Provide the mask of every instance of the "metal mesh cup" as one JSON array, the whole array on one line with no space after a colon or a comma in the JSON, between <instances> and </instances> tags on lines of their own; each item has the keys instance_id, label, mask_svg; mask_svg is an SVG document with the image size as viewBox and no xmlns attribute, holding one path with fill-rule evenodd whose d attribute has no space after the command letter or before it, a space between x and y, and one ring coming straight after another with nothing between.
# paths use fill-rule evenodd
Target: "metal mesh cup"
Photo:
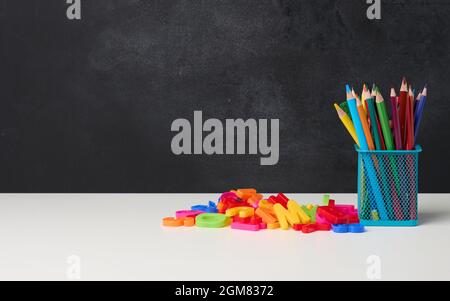
<instances>
[{"instance_id":1,"label":"metal mesh cup","mask_svg":"<svg viewBox=\"0 0 450 301\"><path fill-rule=\"evenodd\" d=\"M358 154L358 209L360 221L363 225L373 226L415 226L418 222L418 162L419 154L422 150L419 144L412 150L374 151L361 151L356 145L355 147Z\"/></svg>"}]
</instances>

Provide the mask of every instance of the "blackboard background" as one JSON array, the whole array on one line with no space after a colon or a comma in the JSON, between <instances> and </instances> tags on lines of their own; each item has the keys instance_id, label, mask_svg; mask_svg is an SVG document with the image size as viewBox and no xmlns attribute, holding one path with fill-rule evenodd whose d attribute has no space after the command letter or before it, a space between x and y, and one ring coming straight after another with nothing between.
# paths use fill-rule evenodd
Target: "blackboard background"
<instances>
[{"instance_id":1,"label":"blackboard background","mask_svg":"<svg viewBox=\"0 0 450 301\"><path fill-rule=\"evenodd\" d=\"M65 0L37 1L2 1L0 9L0 192L219 192L235 187L255 187L262 191L309 192L356 192L356 157L351 140L336 116L331 103L344 100L344 84L348 82L359 87L363 82L380 84L385 96L393 83L398 90L403 74L418 89L428 83L429 98L421 130L420 142L425 149L420 158L420 191L425 192L450 192L447 175L450 169L448 132L450 128L448 91L449 87L450 2L444 0L416 1L382 1L382 20L367 20L365 0L314 0L294 1L272 0L192 0L188 1L82 0L82 20L68 21ZM280 160L276 166L259 166L259 156L176 156L171 153L171 122L177 118L193 119L193 110L202 110L205 118L280 118Z\"/></svg>"}]
</instances>

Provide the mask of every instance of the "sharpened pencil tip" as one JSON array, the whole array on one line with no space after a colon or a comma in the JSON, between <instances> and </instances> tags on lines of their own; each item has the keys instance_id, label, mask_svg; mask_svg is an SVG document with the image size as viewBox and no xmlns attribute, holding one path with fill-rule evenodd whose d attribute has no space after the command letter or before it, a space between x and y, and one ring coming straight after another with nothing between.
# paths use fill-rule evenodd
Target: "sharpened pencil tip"
<instances>
[{"instance_id":1,"label":"sharpened pencil tip","mask_svg":"<svg viewBox=\"0 0 450 301\"><path fill-rule=\"evenodd\" d=\"M377 90L376 92L376 96L375 101L378 103L382 102L381 95Z\"/></svg>"},{"instance_id":2,"label":"sharpened pencil tip","mask_svg":"<svg viewBox=\"0 0 450 301\"><path fill-rule=\"evenodd\" d=\"M391 88L390 96L392 97L396 97L396 93L394 88Z\"/></svg>"},{"instance_id":3,"label":"sharpened pencil tip","mask_svg":"<svg viewBox=\"0 0 450 301\"><path fill-rule=\"evenodd\" d=\"M369 93L369 89L368 91L367 89L363 91L363 98L367 100L368 99L372 98L372 96L370 92Z\"/></svg>"},{"instance_id":4,"label":"sharpened pencil tip","mask_svg":"<svg viewBox=\"0 0 450 301\"><path fill-rule=\"evenodd\" d=\"M402 92L408 92L408 88L407 83L405 78L403 78L400 90Z\"/></svg>"},{"instance_id":5,"label":"sharpened pencil tip","mask_svg":"<svg viewBox=\"0 0 450 301\"><path fill-rule=\"evenodd\" d=\"M351 90L348 84L346 84L346 93L351 93Z\"/></svg>"},{"instance_id":6,"label":"sharpened pencil tip","mask_svg":"<svg viewBox=\"0 0 450 301\"><path fill-rule=\"evenodd\" d=\"M346 114L338 104L334 103L334 106L339 117L340 118L344 117Z\"/></svg>"}]
</instances>

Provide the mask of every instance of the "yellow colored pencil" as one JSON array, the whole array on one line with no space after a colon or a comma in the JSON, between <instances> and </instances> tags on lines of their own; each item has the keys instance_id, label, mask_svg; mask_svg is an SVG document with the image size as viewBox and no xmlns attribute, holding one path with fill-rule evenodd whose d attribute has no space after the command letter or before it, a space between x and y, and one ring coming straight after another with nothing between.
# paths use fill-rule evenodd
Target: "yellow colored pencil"
<instances>
[{"instance_id":1,"label":"yellow colored pencil","mask_svg":"<svg viewBox=\"0 0 450 301\"><path fill-rule=\"evenodd\" d=\"M367 115L368 107L367 109L366 104L367 94L364 92L367 92L367 88L365 84L363 84L363 92L361 94L361 99L364 110L366 113Z\"/></svg>"},{"instance_id":2,"label":"yellow colored pencil","mask_svg":"<svg viewBox=\"0 0 450 301\"><path fill-rule=\"evenodd\" d=\"M355 129L353 124L349 116L335 103L334 106L340 119L346 128L349 133L352 137L356 144L359 146L359 144Z\"/></svg>"}]
</instances>

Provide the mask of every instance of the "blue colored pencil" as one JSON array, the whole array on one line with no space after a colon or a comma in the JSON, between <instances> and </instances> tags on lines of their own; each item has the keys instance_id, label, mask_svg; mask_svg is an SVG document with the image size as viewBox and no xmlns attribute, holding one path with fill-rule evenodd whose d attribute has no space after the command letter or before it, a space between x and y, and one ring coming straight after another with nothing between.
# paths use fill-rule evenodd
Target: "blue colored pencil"
<instances>
[{"instance_id":1,"label":"blue colored pencil","mask_svg":"<svg viewBox=\"0 0 450 301\"><path fill-rule=\"evenodd\" d=\"M388 214L383 200L383 195L379 184L377 179L377 175L374 167L374 163L368 156L363 156L364 165L371 184L371 188L376 200L378 212L382 220L389 220ZM356 100L348 84L346 87L347 101L358 138L360 150L369 150L368 146L362 126L356 104Z\"/></svg>"},{"instance_id":2,"label":"blue colored pencil","mask_svg":"<svg viewBox=\"0 0 450 301\"><path fill-rule=\"evenodd\" d=\"M347 102L348 104L351 115L354 125L358 139L360 149L363 150L368 150L368 145L366 139L360 119L356 104L356 100L354 97L349 85L346 85Z\"/></svg>"},{"instance_id":3,"label":"blue colored pencil","mask_svg":"<svg viewBox=\"0 0 450 301\"><path fill-rule=\"evenodd\" d=\"M420 125L422 119L423 109L426 102L427 94L427 90L426 86L425 86L421 94L421 98L419 104L418 102L417 110L417 114L415 119L414 130L414 139L415 145L417 142L417 136Z\"/></svg>"}]
</instances>

